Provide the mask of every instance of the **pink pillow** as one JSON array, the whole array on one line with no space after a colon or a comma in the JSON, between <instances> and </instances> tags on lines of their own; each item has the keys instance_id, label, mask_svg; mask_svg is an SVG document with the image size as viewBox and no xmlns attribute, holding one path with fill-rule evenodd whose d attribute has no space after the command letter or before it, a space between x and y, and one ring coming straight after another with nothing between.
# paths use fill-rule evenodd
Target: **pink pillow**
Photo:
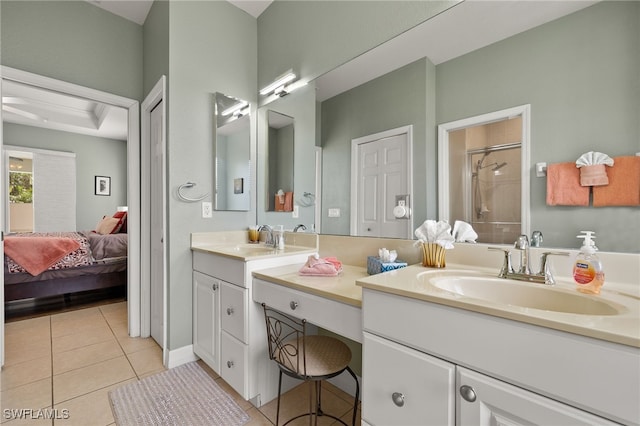
<instances>
[{"instance_id":1,"label":"pink pillow","mask_svg":"<svg viewBox=\"0 0 640 426\"><path fill-rule=\"evenodd\" d=\"M120 229L121 226L120 219L112 217L104 217L97 225L95 231L100 234L104 235L114 233L114 231L117 232L116 229Z\"/></svg>"}]
</instances>

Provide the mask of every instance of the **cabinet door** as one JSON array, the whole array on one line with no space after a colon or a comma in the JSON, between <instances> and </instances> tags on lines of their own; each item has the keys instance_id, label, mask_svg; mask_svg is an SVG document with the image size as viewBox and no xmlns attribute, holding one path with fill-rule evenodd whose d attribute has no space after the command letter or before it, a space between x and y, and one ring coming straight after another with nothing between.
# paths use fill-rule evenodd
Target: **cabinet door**
<instances>
[{"instance_id":1,"label":"cabinet door","mask_svg":"<svg viewBox=\"0 0 640 426\"><path fill-rule=\"evenodd\" d=\"M372 425L454 425L454 416L455 366L450 363L364 332L363 361L363 420Z\"/></svg>"},{"instance_id":2,"label":"cabinet door","mask_svg":"<svg viewBox=\"0 0 640 426\"><path fill-rule=\"evenodd\" d=\"M217 372L219 372L220 349L219 338L220 334L219 303L220 284L218 280L210 276L194 271L193 274L193 343L194 353L200 357L204 362Z\"/></svg>"},{"instance_id":3,"label":"cabinet door","mask_svg":"<svg viewBox=\"0 0 640 426\"><path fill-rule=\"evenodd\" d=\"M467 369L458 366L457 373L457 416L459 425L507 425L511 426L536 424L543 425L611 425L615 424L604 419L578 409Z\"/></svg>"}]
</instances>

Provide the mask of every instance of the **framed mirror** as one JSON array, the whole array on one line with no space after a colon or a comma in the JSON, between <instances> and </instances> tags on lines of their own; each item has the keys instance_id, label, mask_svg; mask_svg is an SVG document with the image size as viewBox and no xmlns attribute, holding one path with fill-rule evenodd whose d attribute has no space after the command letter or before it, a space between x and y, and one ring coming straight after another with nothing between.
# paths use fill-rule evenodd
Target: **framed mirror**
<instances>
[{"instance_id":1,"label":"framed mirror","mask_svg":"<svg viewBox=\"0 0 640 426\"><path fill-rule=\"evenodd\" d=\"M294 171L294 147L295 143L294 118L270 109L267 113L268 134L267 139L267 190L266 199L267 203L266 210L278 212L293 212Z\"/></svg>"},{"instance_id":2,"label":"framed mirror","mask_svg":"<svg viewBox=\"0 0 640 426\"><path fill-rule=\"evenodd\" d=\"M214 149L214 186L215 190L214 203L215 210L236 211L249 211L251 206L250 181L251 174L250 145L250 104L244 100L219 93L214 93L214 120L215 126Z\"/></svg>"}]
</instances>

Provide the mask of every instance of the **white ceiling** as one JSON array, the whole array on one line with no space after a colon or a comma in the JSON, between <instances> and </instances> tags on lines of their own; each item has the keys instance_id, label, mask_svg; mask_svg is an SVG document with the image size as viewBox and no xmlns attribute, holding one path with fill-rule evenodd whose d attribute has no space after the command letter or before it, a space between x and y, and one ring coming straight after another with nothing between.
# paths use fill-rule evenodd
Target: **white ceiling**
<instances>
[{"instance_id":1,"label":"white ceiling","mask_svg":"<svg viewBox=\"0 0 640 426\"><path fill-rule=\"evenodd\" d=\"M96 6L129 20L141 25L144 24L146 18L150 10L154 0L85 0ZM273 0L226 0L248 13L256 18L271 4ZM203 1L221 1L219 0L200 0Z\"/></svg>"}]
</instances>

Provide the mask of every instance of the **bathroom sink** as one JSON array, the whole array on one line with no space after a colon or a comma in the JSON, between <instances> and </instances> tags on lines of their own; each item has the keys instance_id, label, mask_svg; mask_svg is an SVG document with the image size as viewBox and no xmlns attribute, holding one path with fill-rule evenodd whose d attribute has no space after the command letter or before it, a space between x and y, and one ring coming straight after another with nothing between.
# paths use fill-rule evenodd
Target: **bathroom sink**
<instances>
[{"instance_id":1,"label":"bathroom sink","mask_svg":"<svg viewBox=\"0 0 640 426\"><path fill-rule=\"evenodd\" d=\"M617 315L624 312L625 308L615 303L604 300L599 300L597 296L591 296L541 284L530 284L512 280L493 277L460 275L462 276L453 276L425 277L430 285L444 291L463 297L525 308L566 313L586 315Z\"/></svg>"}]
</instances>

